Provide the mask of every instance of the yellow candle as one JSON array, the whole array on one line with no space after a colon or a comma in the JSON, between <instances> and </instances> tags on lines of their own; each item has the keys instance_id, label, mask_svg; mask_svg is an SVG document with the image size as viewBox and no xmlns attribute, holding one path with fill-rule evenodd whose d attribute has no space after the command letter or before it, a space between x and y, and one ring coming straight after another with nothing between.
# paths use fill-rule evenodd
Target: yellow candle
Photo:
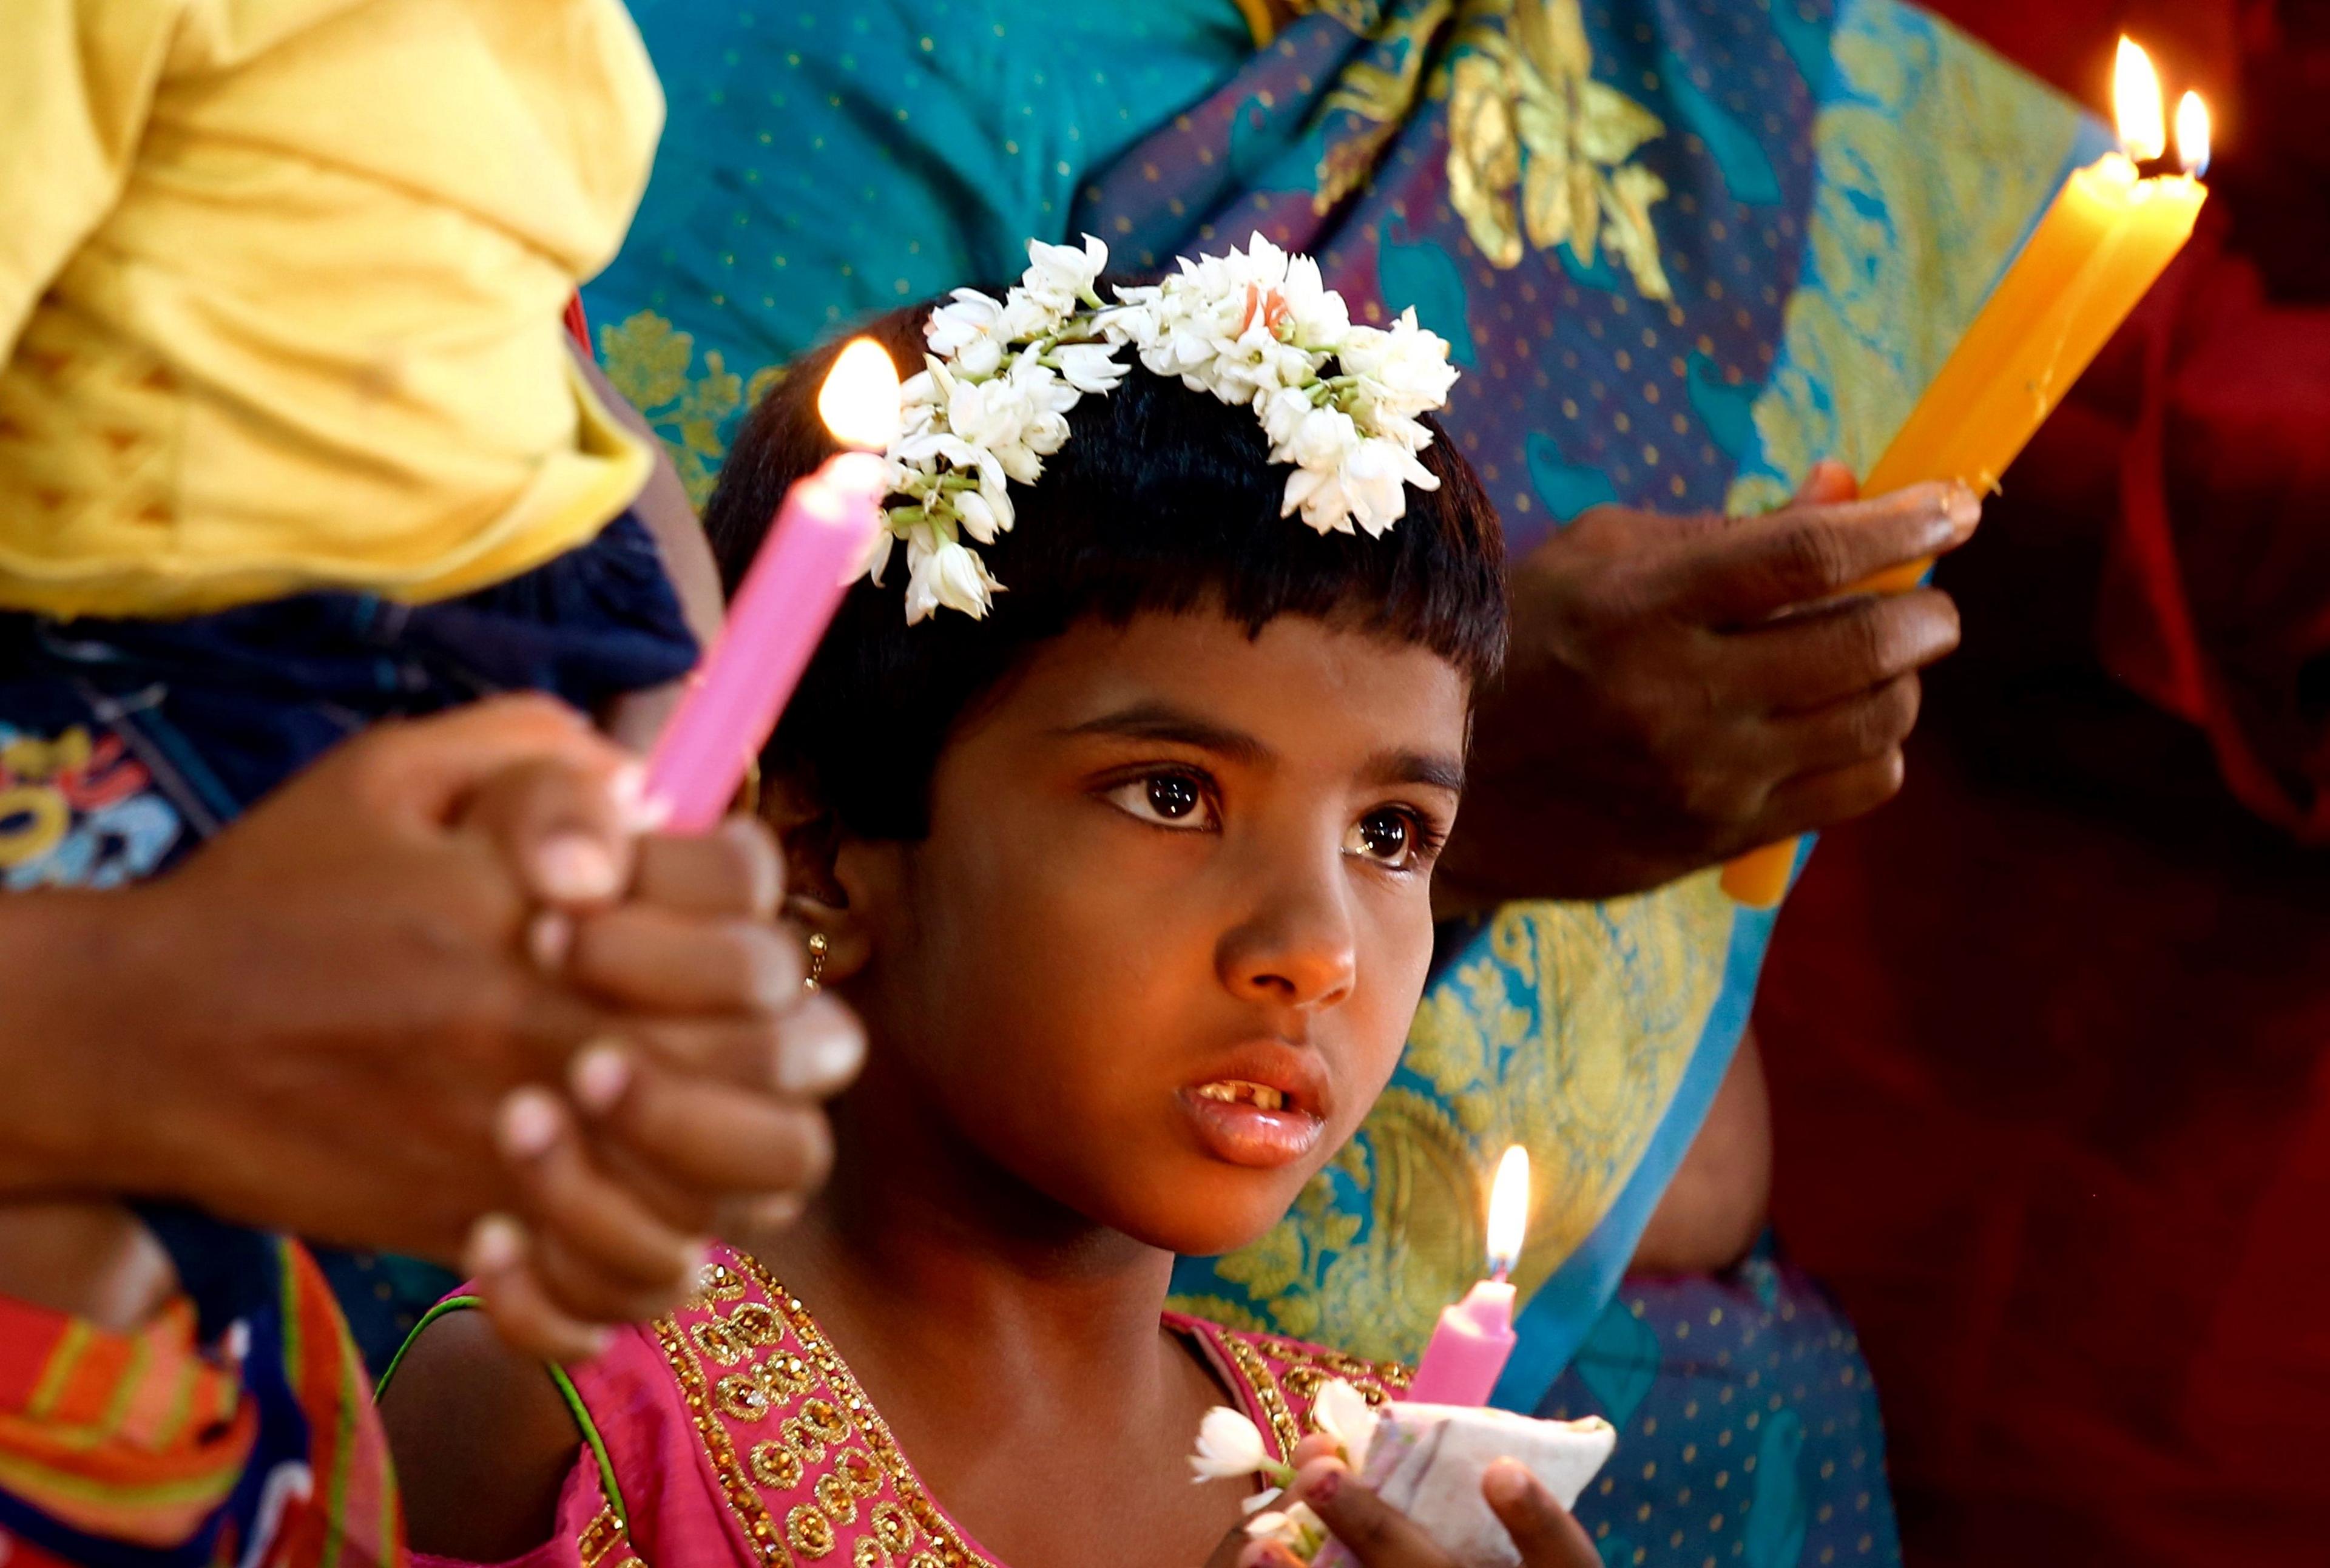
<instances>
[{"instance_id":1,"label":"yellow candle","mask_svg":"<svg viewBox=\"0 0 2330 1568\"><path fill-rule=\"evenodd\" d=\"M2143 178L2128 155L2115 151L2072 175L1892 442L1863 479L1862 493L1875 496L1920 482L1956 480L1985 495L2187 241L2207 193L2193 173ZM2158 157L2165 146L2160 84L2141 48L2123 38L2115 90L2122 142L2140 158ZM1723 888L1738 903L1771 908L1784 896L1798 846L1791 840L1744 854L1725 867ZM2190 171L2206 165L2206 109L2188 92L2177 116L2180 158ZM1855 592L1899 593L1916 586L1932 563L1918 560L1857 585Z\"/></svg>"}]
</instances>

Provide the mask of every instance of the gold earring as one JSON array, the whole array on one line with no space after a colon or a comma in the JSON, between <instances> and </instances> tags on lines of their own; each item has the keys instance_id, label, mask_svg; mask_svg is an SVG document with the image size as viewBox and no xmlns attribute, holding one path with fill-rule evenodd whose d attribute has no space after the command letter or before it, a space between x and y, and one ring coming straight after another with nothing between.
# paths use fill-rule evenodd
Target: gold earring
<instances>
[{"instance_id":1,"label":"gold earring","mask_svg":"<svg viewBox=\"0 0 2330 1568\"><path fill-rule=\"evenodd\" d=\"M821 990L821 977L829 949L828 938L821 932L813 932L807 937L806 946L809 957L809 968L804 982L805 992L814 993Z\"/></svg>"}]
</instances>

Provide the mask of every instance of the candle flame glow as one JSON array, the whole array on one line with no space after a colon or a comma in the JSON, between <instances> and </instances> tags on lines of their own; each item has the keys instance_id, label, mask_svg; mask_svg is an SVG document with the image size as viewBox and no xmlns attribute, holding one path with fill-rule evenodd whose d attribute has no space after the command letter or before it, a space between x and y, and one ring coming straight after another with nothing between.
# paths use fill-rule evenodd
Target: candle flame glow
<instances>
[{"instance_id":1,"label":"candle flame glow","mask_svg":"<svg viewBox=\"0 0 2330 1568\"><path fill-rule=\"evenodd\" d=\"M1489 1265L1492 1278L1503 1280L1517 1262L1524 1241L1530 1199L1530 1167L1527 1150L1519 1145L1509 1147L1501 1160L1492 1190L1487 1223Z\"/></svg>"},{"instance_id":2,"label":"candle flame glow","mask_svg":"<svg viewBox=\"0 0 2330 1568\"><path fill-rule=\"evenodd\" d=\"M2174 120L2175 140L2180 165L2186 173L2197 178L2206 172L2211 157L2211 120L2205 104L2197 92L2187 90L2180 100Z\"/></svg>"},{"instance_id":3,"label":"candle flame glow","mask_svg":"<svg viewBox=\"0 0 2330 1568\"><path fill-rule=\"evenodd\" d=\"M818 412L836 439L847 446L870 451L883 451L896 438L900 422L900 381L888 354L871 338L860 337L848 342L837 357L819 393Z\"/></svg>"},{"instance_id":4,"label":"candle flame glow","mask_svg":"<svg viewBox=\"0 0 2330 1568\"><path fill-rule=\"evenodd\" d=\"M2160 158L2165 152L2167 140L2160 79L2145 51L2125 35L2119 40L2115 70L2114 103L2119 139L2126 156L2139 164Z\"/></svg>"}]
</instances>

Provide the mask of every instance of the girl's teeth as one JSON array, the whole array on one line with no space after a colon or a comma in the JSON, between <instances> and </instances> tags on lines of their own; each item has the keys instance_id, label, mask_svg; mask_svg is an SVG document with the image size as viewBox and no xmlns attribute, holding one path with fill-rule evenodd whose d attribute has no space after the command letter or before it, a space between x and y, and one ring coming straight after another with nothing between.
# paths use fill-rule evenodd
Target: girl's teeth
<instances>
[{"instance_id":1,"label":"girl's teeth","mask_svg":"<svg viewBox=\"0 0 2330 1568\"><path fill-rule=\"evenodd\" d=\"M1277 1111L1284 1108L1285 1098L1282 1092L1271 1087L1241 1080L1216 1080L1198 1087L1197 1092L1203 1098L1227 1103L1247 1103L1267 1111Z\"/></svg>"}]
</instances>

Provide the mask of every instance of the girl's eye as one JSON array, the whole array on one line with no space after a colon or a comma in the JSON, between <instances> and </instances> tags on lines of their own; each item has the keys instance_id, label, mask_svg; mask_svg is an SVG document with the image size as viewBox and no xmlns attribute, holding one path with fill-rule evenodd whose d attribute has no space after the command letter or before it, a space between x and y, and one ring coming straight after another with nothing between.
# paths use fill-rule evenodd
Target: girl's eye
<instances>
[{"instance_id":1,"label":"girl's eye","mask_svg":"<svg viewBox=\"0 0 2330 1568\"><path fill-rule=\"evenodd\" d=\"M1395 870L1413 869L1428 849L1422 826L1412 813L1403 810L1385 809L1372 812L1356 822L1347 834L1343 851Z\"/></svg>"},{"instance_id":2,"label":"girl's eye","mask_svg":"<svg viewBox=\"0 0 2330 1568\"><path fill-rule=\"evenodd\" d=\"M1188 779L1173 776L1159 776L1143 781L1147 805L1153 813L1168 820L1179 821L1198 810L1202 803L1202 799L1195 785Z\"/></svg>"},{"instance_id":3,"label":"girl's eye","mask_svg":"<svg viewBox=\"0 0 2330 1568\"><path fill-rule=\"evenodd\" d=\"M1191 830L1212 827L1214 814L1202 782L1181 774L1157 774L1129 781L1107 792L1105 798L1137 819L1159 824Z\"/></svg>"}]
</instances>

